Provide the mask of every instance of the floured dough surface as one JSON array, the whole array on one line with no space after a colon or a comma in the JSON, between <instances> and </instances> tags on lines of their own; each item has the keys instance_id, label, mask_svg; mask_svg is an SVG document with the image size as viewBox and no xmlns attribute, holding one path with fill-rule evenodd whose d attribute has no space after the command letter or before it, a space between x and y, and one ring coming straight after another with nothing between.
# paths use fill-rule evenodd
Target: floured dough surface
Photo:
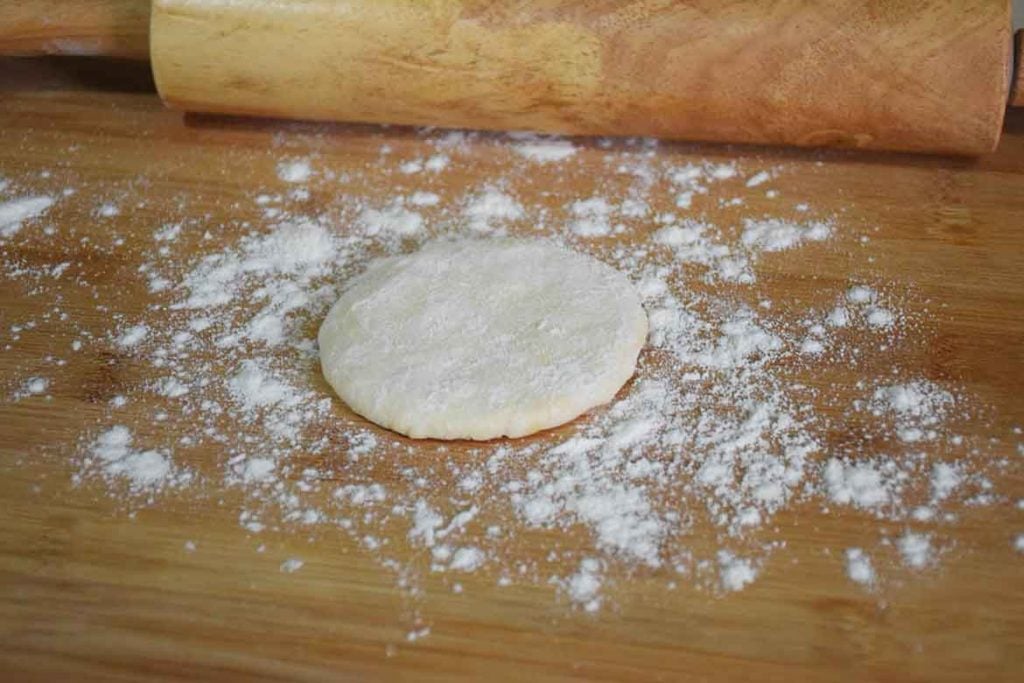
<instances>
[{"instance_id":1,"label":"floured dough surface","mask_svg":"<svg viewBox=\"0 0 1024 683\"><path fill-rule=\"evenodd\" d=\"M354 411L381 425L414 438L479 439L522 436L567 422L593 407L608 402L633 373L648 330L647 319L631 283L623 274L597 260L545 242L506 239L435 243L411 255L381 259L354 280L332 308L318 333L322 367L327 381Z\"/></svg>"}]
</instances>

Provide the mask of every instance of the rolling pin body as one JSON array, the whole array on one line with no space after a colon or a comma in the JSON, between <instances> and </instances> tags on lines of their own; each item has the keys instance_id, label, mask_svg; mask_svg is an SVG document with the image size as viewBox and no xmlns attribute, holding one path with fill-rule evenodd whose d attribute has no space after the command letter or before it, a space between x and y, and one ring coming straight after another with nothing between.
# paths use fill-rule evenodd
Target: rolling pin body
<instances>
[{"instance_id":1,"label":"rolling pin body","mask_svg":"<svg viewBox=\"0 0 1024 683\"><path fill-rule=\"evenodd\" d=\"M865 1L767 0L612 1L544 0L509 2L493 0L282 0L263 2L228 0L154 0L150 48L157 85L166 102L185 109L266 116L493 129L527 129L555 133L593 135L637 135L736 142L844 146L969 154L991 152L998 139L1009 88L1010 5L1004 0Z\"/></svg>"}]
</instances>

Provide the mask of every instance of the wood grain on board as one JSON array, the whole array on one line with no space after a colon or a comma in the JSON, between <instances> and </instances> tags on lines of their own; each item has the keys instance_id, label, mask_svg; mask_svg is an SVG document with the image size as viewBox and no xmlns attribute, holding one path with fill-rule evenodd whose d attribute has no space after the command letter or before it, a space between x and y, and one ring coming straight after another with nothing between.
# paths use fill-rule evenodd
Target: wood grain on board
<instances>
[{"instance_id":1,"label":"wood grain on board","mask_svg":"<svg viewBox=\"0 0 1024 683\"><path fill-rule=\"evenodd\" d=\"M1024 664L1024 560L1013 552L1013 538L1024 526L1014 502L1024 496L1024 481L1012 473L998 483L1006 503L960 511L959 521L945 530L954 543L938 569L902 572L880 595L864 591L845 577L841 557L822 550L867 544L864 517L837 510L825 517L796 504L779 515L787 550L767 564L755 585L725 598L686 586L666 593L664 577L639 575L614 585L610 607L594 617L559 606L551 585L499 587L486 572L464 577L465 593L453 594L441 577L428 577L423 607L432 625L431 637L407 645L406 605L390 576L345 536L321 536L316 542L278 531L253 538L238 527L239 494L197 499L183 491L131 516L98 485L71 486L67 445L98 423L104 397L154 378L154 369L130 358L111 372L100 343L66 365L53 391L53 401L0 402L0 663L4 680L136 679L146 675L177 679L354 680L451 680L460 676L501 680L807 680L1013 680ZM839 250L823 250L813 258L772 255L758 263L759 274L778 302L812 300L819 289L838 290L853 276L887 281L913 292L907 307L928 306L928 328L899 351L898 362L932 379L956 382L993 410L964 436L1008 435L1024 416L1024 116L1010 114L997 153L976 160L664 144L658 154L740 161L757 168L784 163L788 171L774 183L784 197L802 197L820 211L840 215ZM117 84L145 81L128 66L9 60L0 63L0 175L23 179L46 171L79 189L50 214L75 238L17 249L28 266L73 259L126 312L141 312L151 296L135 274L136 259L100 257L83 238L114 228L126 241L125 254L138 253L184 195L211 226L238 217L224 207L250 205L252 188L272 184L283 135L290 154L314 153L333 169L366 169L385 140L400 155L427 153L423 138L411 130L187 117L164 109L152 91L117 91ZM71 341L66 327L52 321L0 355L0 376L25 375L47 353L63 353ZM147 207L101 224L90 217L105 188L145 188ZM0 282L0 323L37 317L53 303L28 295L17 282ZM60 306L81 325L100 334L110 323L70 278ZM500 171L486 144L477 144L448 176L453 184ZM602 174L601 149L581 140L583 172L562 181L583 184L588 174ZM525 540L520 552L542 557L548 549L542 535ZM869 248L840 233L843 224L872 232ZM763 191L748 191L744 211L769 210ZM284 557L303 557L303 570L289 575L277 570ZM141 397L125 409L142 420L154 407ZM558 172L539 167L536 200ZM736 208L711 209L710 219L730 220ZM1014 457L1011 439L992 449ZM227 231L213 240L227 245L237 236ZM376 198L387 196L387 181L382 177Z\"/></svg>"}]
</instances>

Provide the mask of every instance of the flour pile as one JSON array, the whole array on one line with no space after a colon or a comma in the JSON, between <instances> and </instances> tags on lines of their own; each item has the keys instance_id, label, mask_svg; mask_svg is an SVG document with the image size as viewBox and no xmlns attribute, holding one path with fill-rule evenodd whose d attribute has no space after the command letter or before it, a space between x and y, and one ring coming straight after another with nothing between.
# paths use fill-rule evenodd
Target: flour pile
<instances>
[{"instance_id":1,"label":"flour pile","mask_svg":"<svg viewBox=\"0 0 1024 683\"><path fill-rule=\"evenodd\" d=\"M133 264L137 285L157 302L139 311L96 293L96 309L109 312L109 330L80 330L65 357L104 352L157 369L150 380L105 397L101 422L67 449L78 485L127 498L129 506L161 504L161 493L240 491L239 525L255 537L317 529L345 533L395 574L397 586L415 601L428 573L441 573L456 593L468 573L490 577L498 585L549 584L568 605L594 613L614 601L616 583L638 576L723 594L749 588L786 548L786 531L796 514L820 519L837 510L865 519L860 547L835 548L836 569L866 591L880 591L892 578L933 568L953 543L947 532L966 508L1002 502L995 481L1011 462L992 455L1002 442L964 439L958 429L985 412L962 387L916 375L889 360L891 351L928 333L907 293L880 281L821 281L804 300L773 300L760 268L768 259L815 259L858 238L841 218L782 200L773 183L792 171L660 152L653 141L601 142L591 150L558 138L425 133L414 154L402 156L386 145L366 177L334 171L324 157L274 159L277 182L245 200L239 225L215 226L185 211L151 226L151 241L130 253L115 234L106 249ZM413 251L434 239L533 234L593 255L627 273L642 296L652 330L636 376L614 403L551 435L457 448L401 438L344 412L320 377L315 336L320 320L351 277L380 255ZM44 220L57 195L11 186L0 193L3 240L44 239L46 229L69 230ZM580 196L552 186L537 206L523 200L536 168L572 171L585 154L600 154L608 172ZM76 265L33 267L8 254L1 268L31 295L53 298L65 282L97 290ZM58 357L13 380L9 400L40 401L59 388ZM454 175L474 145L491 145L506 165L491 176ZM37 325L63 315L57 307L39 318L10 324L6 349ZM392 179L393 193L375 204L366 186L382 173ZM549 542L559 532L547 555L520 553L524 544ZM302 558L283 559L281 572L302 571ZM409 638L420 638L430 630L416 615ZM326 205L311 204L311 194L341 195ZM754 200L776 207L768 214L745 209ZM737 218L712 221L707 215L724 207Z\"/></svg>"}]
</instances>

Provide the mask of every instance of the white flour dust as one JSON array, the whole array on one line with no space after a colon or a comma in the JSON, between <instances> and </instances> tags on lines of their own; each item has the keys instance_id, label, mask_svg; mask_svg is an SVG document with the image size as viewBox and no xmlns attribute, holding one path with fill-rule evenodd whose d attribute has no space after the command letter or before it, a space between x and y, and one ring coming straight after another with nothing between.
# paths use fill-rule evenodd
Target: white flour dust
<instances>
[{"instance_id":1,"label":"white flour dust","mask_svg":"<svg viewBox=\"0 0 1024 683\"><path fill-rule=\"evenodd\" d=\"M515 141L512 148L516 153L530 160L542 163L556 163L568 159L576 154L577 148L571 141L556 137L544 136L527 133L513 133L508 136Z\"/></svg>"},{"instance_id":2,"label":"white flour dust","mask_svg":"<svg viewBox=\"0 0 1024 683\"><path fill-rule=\"evenodd\" d=\"M36 218L42 214L54 204L54 197L39 195L22 197L8 201L0 202L0 238L6 238L13 237L22 227L25 221Z\"/></svg>"},{"instance_id":3,"label":"white flour dust","mask_svg":"<svg viewBox=\"0 0 1024 683\"><path fill-rule=\"evenodd\" d=\"M61 191L57 187L0 189L0 234L5 242L1 274L39 305L37 318L6 321L4 349L10 351L58 320L74 337L6 384L2 395L21 406L45 405L51 395L74 392L58 370L63 363L142 364L149 379L90 397L101 410L98 422L60 452L73 465L75 486L124 499L126 506L161 505L165 495L241 496L233 514L260 554L272 534L346 537L392 572L399 590L417 605L429 575L440 575L453 593L469 592L469 575L503 586L545 584L570 608L594 614L615 603L618 583L640 575L722 595L748 589L785 560L793 510L820 520L840 512L864 521L859 547L826 548L853 589L877 594L898 577L932 571L953 544L949 531L966 509L1006 501L995 484L1009 461L993 455L1003 442L963 438L959 431L984 411L963 387L921 376L893 361L896 350L926 332L902 291L885 281L822 281L807 300L775 301L761 269L771 259L814 259L858 240L841 216L820 214L796 196L791 204L773 184L797 171L662 152L653 140L583 143L526 134L506 137L424 132L411 156L382 144L377 161L360 172L332 169L329 155L266 154L272 182L233 202L224 214L243 213L236 225L215 225L183 208L145 226L147 237L133 249L117 232L77 240L128 264L124 283L92 283L75 257L43 266L25 261L19 248L75 229L40 222ZM347 414L320 377L315 339L318 324L347 281L376 256L413 251L431 240L508 234L552 239L605 260L632 278L647 310L652 330L636 376L616 401L553 435L484 443L466 449L404 439ZM531 186L537 173L572 173L587 154L600 159L607 171L575 195L554 183L539 193ZM90 292L104 330L78 324L62 307L65 286ZM498 170L462 172L476 144L502 149L508 162ZM132 221L133 204L100 197L85 207L85 215ZM429 634L428 616L413 609L408 640ZM364 197L383 175L394 191L375 204ZM280 572L301 572L305 560L282 556ZM554 533L560 541L547 552L523 552ZM149 297L143 310L121 295L125 287ZM711 209L736 211L736 220L711 220ZM848 368L861 369L858 380L835 380ZM325 207L312 197L338 196ZM1007 550L1023 551L1019 534ZM65 201L88 201L83 191Z\"/></svg>"}]
</instances>

